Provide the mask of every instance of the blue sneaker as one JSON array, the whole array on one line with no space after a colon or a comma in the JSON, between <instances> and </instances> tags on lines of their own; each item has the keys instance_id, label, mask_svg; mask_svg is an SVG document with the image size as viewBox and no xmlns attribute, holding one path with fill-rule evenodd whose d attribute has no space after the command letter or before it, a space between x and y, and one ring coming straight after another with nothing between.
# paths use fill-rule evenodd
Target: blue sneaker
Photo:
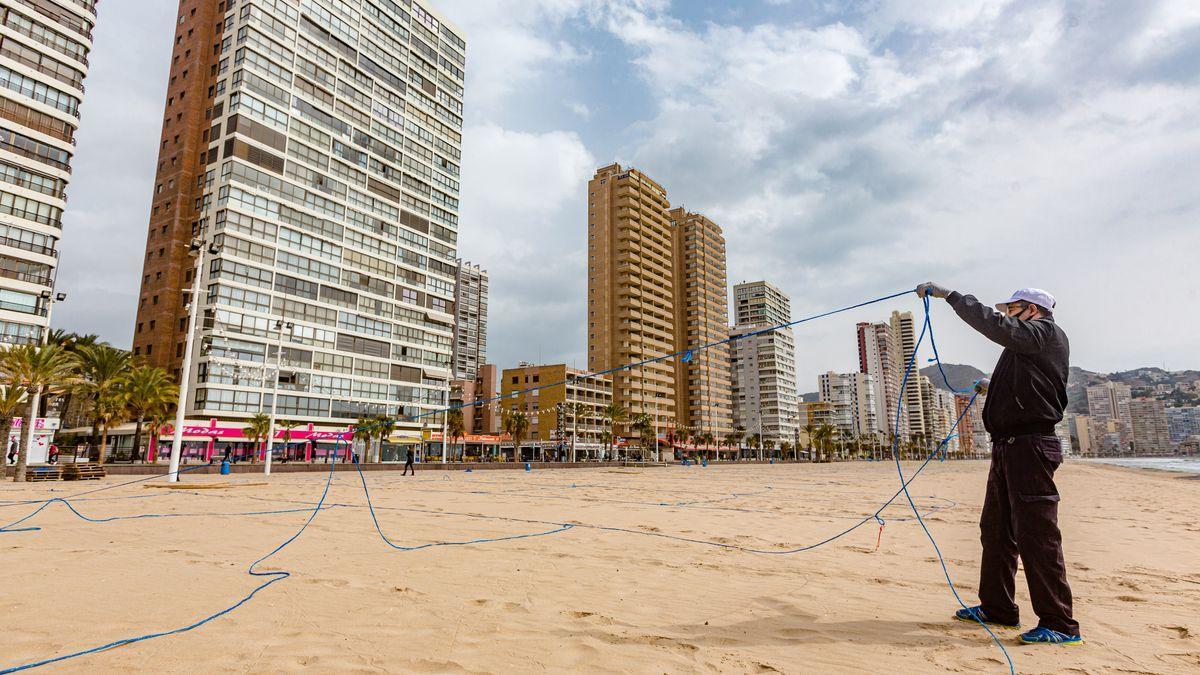
<instances>
[{"instance_id":1,"label":"blue sneaker","mask_svg":"<svg viewBox=\"0 0 1200 675\"><path fill-rule=\"evenodd\" d=\"M971 623L982 622L986 624L1015 629L1019 628L1019 624L1006 624L997 622L990 620L980 605L968 608L962 609L955 611L955 618L958 620Z\"/></svg>"},{"instance_id":2,"label":"blue sneaker","mask_svg":"<svg viewBox=\"0 0 1200 675\"><path fill-rule=\"evenodd\" d=\"M1083 641L1080 635L1069 635L1043 627L1039 627L1019 635L1019 641L1023 644L1029 644L1082 645Z\"/></svg>"}]
</instances>

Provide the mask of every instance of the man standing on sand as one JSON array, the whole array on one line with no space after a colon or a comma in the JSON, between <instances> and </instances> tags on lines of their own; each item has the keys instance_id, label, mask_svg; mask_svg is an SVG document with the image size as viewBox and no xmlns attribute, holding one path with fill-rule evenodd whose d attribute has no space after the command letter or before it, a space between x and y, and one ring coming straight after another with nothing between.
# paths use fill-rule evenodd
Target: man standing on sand
<instances>
[{"instance_id":1,"label":"man standing on sand","mask_svg":"<svg viewBox=\"0 0 1200 675\"><path fill-rule=\"evenodd\" d=\"M1067 579L1057 514L1060 497L1052 477L1062 461L1061 446L1053 431L1065 412L1069 354L1068 336L1053 320L1054 297L1038 288L1018 289L1009 300L996 305L997 313L974 298L927 281L916 288L918 296L944 298L968 325L1004 348L989 381L980 381L987 395L982 418L992 441L992 458L980 523L982 552L979 605L956 612L956 619L1013 627L1020 623L1014 596L1018 556L1023 562L1033 608L1039 619L1038 627L1019 635L1021 643L1082 645L1079 624L1072 617L1072 594Z\"/></svg>"}]
</instances>

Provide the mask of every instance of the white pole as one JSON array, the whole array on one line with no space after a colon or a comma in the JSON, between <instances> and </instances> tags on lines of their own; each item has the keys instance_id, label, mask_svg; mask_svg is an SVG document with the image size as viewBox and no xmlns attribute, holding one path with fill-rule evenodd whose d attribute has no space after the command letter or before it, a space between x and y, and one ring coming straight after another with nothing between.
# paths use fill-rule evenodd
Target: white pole
<instances>
[{"instance_id":1,"label":"white pole","mask_svg":"<svg viewBox=\"0 0 1200 675\"><path fill-rule=\"evenodd\" d=\"M449 389L447 389L444 398L442 430L442 462L443 464L447 463L448 457L447 458L448 448L447 442L448 422Z\"/></svg>"},{"instance_id":2,"label":"white pole","mask_svg":"<svg viewBox=\"0 0 1200 675\"><path fill-rule=\"evenodd\" d=\"M570 410L572 417L572 428L571 451L571 462L574 463L577 461L576 448L577 426L578 414L579 410L576 406L581 405L575 402Z\"/></svg>"},{"instance_id":3,"label":"white pole","mask_svg":"<svg viewBox=\"0 0 1200 675\"><path fill-rule=\"evenodd\" d=\"M281 372L283 337L283 331L285 327L291 328L292 324L285 324L281 318L275 325L278 331L277 362L274 374L272 393L272 401L267 439L267 448L264 461L264 475L270 475L273 455L272 446L275 433L278 392L278 386Z\"/></svg>"},{"instance_id":4,"label":"white pole","mask_svg":"<svg viewBox=\"0 0 1200 675\"><path fill-rule=\"evenodd\" d=\"M188 391L190 383L190 371L198 311L202 263L206 246L202 242L197 255L189 307L189 318L179 385L176 416L168 472L168 482L178 482L178 475L182 443L182 435Z\"/></svg>"},{"instance_id":5,"label":"white pole","mask_svg":"<svg viewBox=\"0 0 1200 675\"><path fill-rule=\"evenodd\" d=\"M656 399L655 404L655 417L654 426L655 448L655 462L661 462L661 457L658 436L658 426L659 422L658 415L658 404Z\"/></svg>"}]
</instances>

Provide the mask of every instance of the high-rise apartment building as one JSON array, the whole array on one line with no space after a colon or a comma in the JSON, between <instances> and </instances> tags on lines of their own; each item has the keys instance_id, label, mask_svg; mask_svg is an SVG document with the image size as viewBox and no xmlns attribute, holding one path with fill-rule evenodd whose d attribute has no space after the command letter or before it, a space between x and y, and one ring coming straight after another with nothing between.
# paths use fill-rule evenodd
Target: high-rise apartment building
<instances>
[{"instance_id":1,"label":"high-rise apartment building","mask_svg":"<svg viewBox=\"0 0 1200 675\"><path fill-rule=\"evenodd\" d=\"M1068 418L1072 441L1073 448L1078 455L1085 456L1090 456L1094 454L1092 442L1091 419L1088 415L1070 415Z\"/></svg>"},{"instance_id":2,"label":"high-rise apartment building","mask_svg":"<svg viewBox=\"0 0 1200 675\"><path fill-rule=\"evenodd\" d=\"M1132 425L1130 405L1132 399L1130 386L1115 382L1105 382L1098 385L1087 387L1087 398L1094 436L1093 443L1103 453L1121 452L1127 450L1132 439Z\"/></svg>"},{"instance_id":3,"label":"high-rise apartment building","mask_svg":"<svg viewBox=\"0 0 1200 675\"><path fill-rule=\"evenodd\" d=\"M734 303L735 325L749 325L776 326L791 322L790 298L778 288L765 281L744 282L734 286Z\"/></svg>"},{"instance_id":4,"label":"high-rise apartment building","mask_svg":"<svg viewBox=\"0 0 1200 675\"><path fill-rule=\"evenodd\" d=\"M96 0L6 0L0 4L0 344L26 344L40 341L49 324L49 308L53 298L63 214L82 101L96 15Z\"/></svg>"},{"instance_id":5,"label":"high-rise apartment building","mask_svg":"<svg viewBox=\"0 0 1200 675\"><path fill-rule=\"evenodd\" d=\"M833 408L833 421L830 423L845 435L861 437L866 440L884 441L877 407L875 382L872 375L860 372L850 373L825 372L818 376L818 393L820 401L830 403Z\"/></svg>"},{"instance_id":6,"label":"high-rise apartment building","mask_svg":"<svg viewBox=\"0 0 1200 675\"><path fill-rule=\"evenodd\" d=\"M907 440L909 430L906 410L901 407L898 427L896 418L900 395L900 381L905 365L901 356L898 342L893 332L892 324L883 322L869 323L863 322L856 325L859 357L859 371L872 376L880 428L891 435L899 432L900 441Z\"/></svg>"},{"instance_id":7,"label":"high-rise apartment building","mask_svg":"<svg viewBox=\"0 0 1200 675\"><path fill-rule=\"evenodd\" d=\"M673 236L673 267L675 352L683 352L694 347L723 342L729 337L725 241L720 227L704 216L679 207L667 212ZM676 396L676 420L693 434L708 432L719 438L733 431L732 390L728 344L718 345L694 352L691 358L675 358Z\"/></svg>"},{"instance_id":8,"label":"high-rise apartment building","mask_svg":"<svg viewBox=\"0 0 1200 675\"><path fill-rule=\"evenodd\" d=\"M588 241L588 291L587 306L588 370L596 372L670 355L675 351L675 323L672 229L667 217L669 205L665 188L635 168L625 169L615 163L598 169L588 185L587 231ZM649 415L661 434L676 423L676 367L670 359L665 359L613 373L613 400L632 416Z\"/></svg>"},{"instance_id":9,"label":"high-rise apartment building","mask_svg":"<svg viewBox=\"0 0 1200 675\"><path fill-rule=\"evenodd\" d=\"M1165 410L1168 421L1168 426L1171 443L1180 444L1196 436L1200 436L1200 407L1192 407L1172 407Z\"/></svg>"},{"instance_id":10,"label":"high-rise apartment building","mask_svg":"<svg viewBox=\"0 0 1200 675\"><path fill-rule=\"evenodd\" d=\"M455 378L473 379L481 365L486 362L488 298L488 273L477 266L459 259L456 276L455 291L456 318L454 332L453 369Z\"/></svg>"},{"instance_id":11,"label":"high-rise apartment building","mask_svg":"<svg viewBox=\"0 0 1200 675\"><path fill-rule=\"evenodd\" d=\"M1131 438L1134 452L1140 454L1169 454L1172 450L1169 424L1163 400L1148 398L1135 398L1130 401L1129 405L1131 424Z\"/></svg>"},{"instance_id":12,"label":"high-rise apartment building","mask_svg":"<svg viewBox=\"0 0 1200 675\"><path fill-rule=\"evenodd\" d=\"M920 393L923 419L922 426L924 430L921 443L923 447L932 450L944 442L946 452L952 454L959 452L960 446L957 433L951 432L958 413L958 405L953 393L936 387L930 379L923 375L916 375L915 381L911 376L909 381Z\"/></svg>"},{"instance_id":13,"label":"high-rise apartment building","mask_svg":"<svg viewBox=\"0 0 1200 675\"><path fill-rule=\"evenodd\" d=\"M956 432L960 452L967 456L977 453L990 452L990 444L979 437L979 432L983 431L981 414L982 408L982 397L977 397L975 404L971 404L973 394L965 393L955 393L954 397L955 403L955 419L960 421Z\"/></svg>"},{"instance_id":14,"label":"high-rise apartment building","mask_svg":"<svg viewBox=\"0 0 1200 675\"><path fill-rule=\"evenodd\" d=\"M205 417L246 417L270 407L273 378L279 377L278 415L292 419L345 423L365 414L415 415L443 405L448 397L456 306L457 241L465 44L460 32L423 0L180 0L134 340L135 353L178 373L186 342L188 297L194 266L188 242L203 242L198 318L187 413Z\"/></svg>"},{"instance_id":15,"label":"high-rise apartment building","mask_svg":"<svg viewBox=\"0 0 1200 675\"><path fill-rule=\"evenodd\" d=\"M729 332L735 339L731 344L730 360L733 379L734 424L749 434L759 434L765 440L773 440L778 447L783 441L794 442L797 427L799 423L794 340L791 327L750 336L766 328L791 322L790 299L776 287L764 281L737 284L734 288L735 312L739 322Z\"/></svg>"},{"instance_id":16,"label":"high-rise apartment building","mask_svg":"<svg viewBox=\"0 0 1200 675\"><path fill-rule=\"evenodd\" d=\"M893 311L890 318L890 328L896 345L899 358L895 365L896 373L897 391L904 403L903 421L907 423L907 437L912 440L919 436L923 438L927 436L925 426L926 417L918 378L919 374L919 363L915 361L914 354L916 347L917 335L913 313ZM905 382L905 373L912 362L912 369Z\"/></svg>"}]
</instances>

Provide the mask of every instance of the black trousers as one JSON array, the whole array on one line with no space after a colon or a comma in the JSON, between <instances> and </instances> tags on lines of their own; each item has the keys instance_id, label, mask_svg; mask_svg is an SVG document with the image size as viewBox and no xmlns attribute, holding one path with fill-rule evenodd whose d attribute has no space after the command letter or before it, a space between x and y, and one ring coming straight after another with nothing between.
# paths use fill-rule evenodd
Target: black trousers
<instances>
[{"instance_id":1,"label":"black trousers","mask_svg":"<svg viewBox=\"0 0 1200 675\"><path fill-rule=\"evenodd\" d=\"M415 471L413 459L412 460L411 455L406 461L404 468L402 472L402 476L406 475L410 470L415 477Z\"/></svg>"},{"instance_id":2,"label":"black trousers","mask_svg":"<svg viewBox=\"0 0 1200 675\"><path fill-rule=\"evenodd\" d=\"M1070 635L1079 635L1079 625L1072 616L1072 594L1067 579L1057 514L1060 497L1052 477L1063 459L1058 438L1052 435L1027 435L993 439L992 458L980 524L983 549L979 593L982 608L991 621L1008 624L1019 623L1019 611L1015 599L1015 579L1019 557L1023 564L1032 604L1040 626Z\"/></svg>"}]
</instances>

